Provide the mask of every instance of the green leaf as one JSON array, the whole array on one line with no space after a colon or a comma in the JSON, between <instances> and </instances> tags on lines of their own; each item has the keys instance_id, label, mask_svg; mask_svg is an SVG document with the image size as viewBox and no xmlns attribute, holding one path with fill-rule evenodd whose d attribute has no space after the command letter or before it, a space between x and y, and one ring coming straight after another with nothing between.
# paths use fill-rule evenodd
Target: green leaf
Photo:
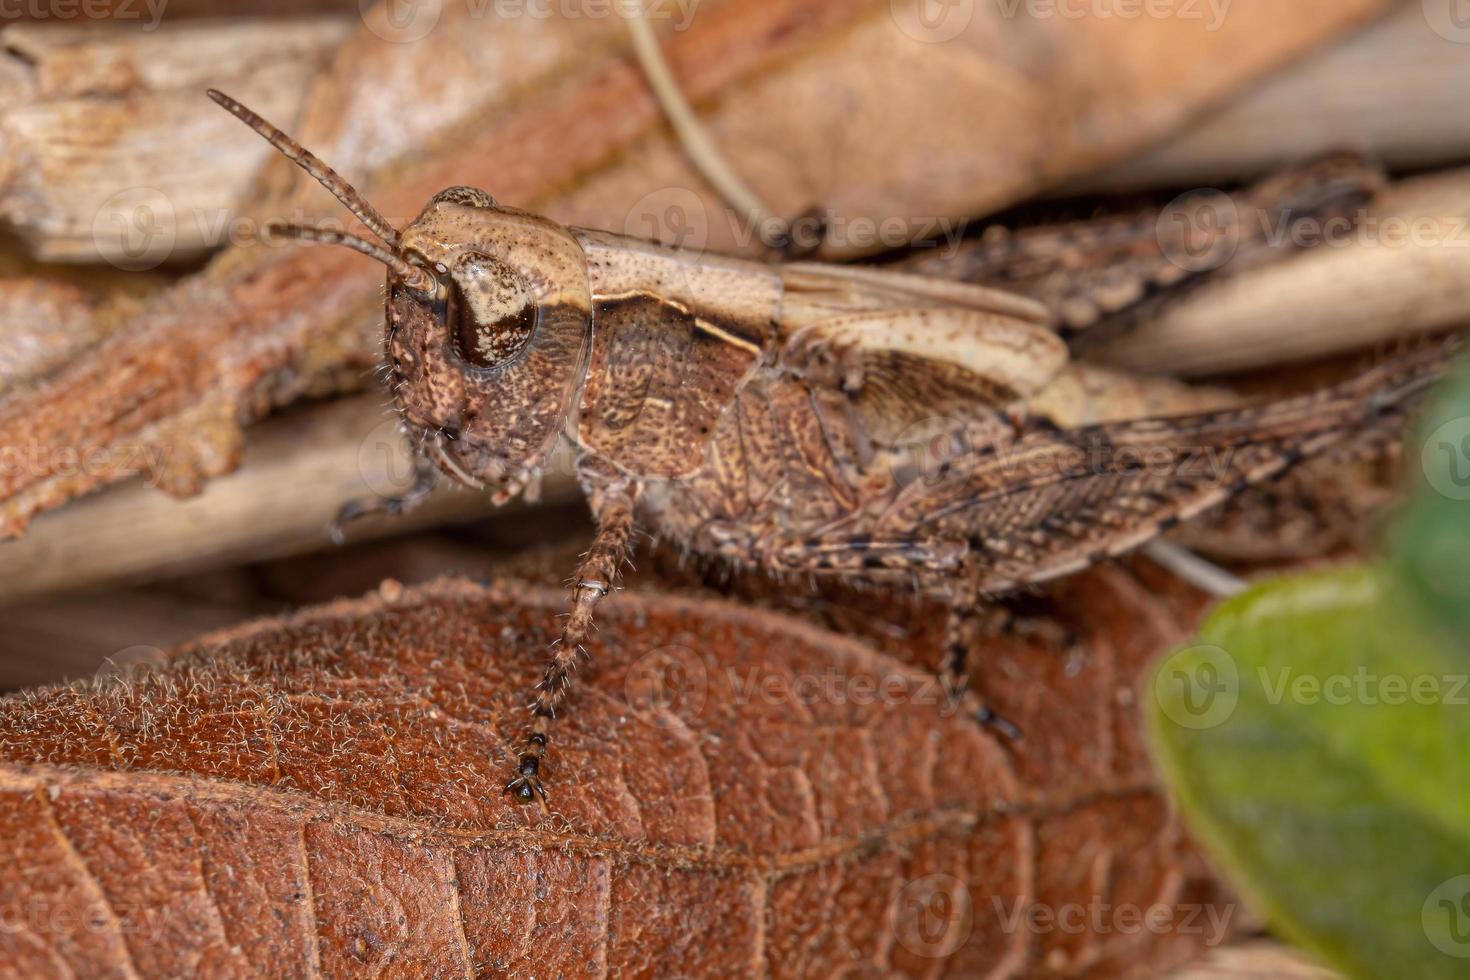
<instances>
[{"instance_id":1,"label":"green leaf","mask_svg":"<svg viewBox=\"0 0 1470 980\"><path fill-rule=\"evenodd\" d=\"M1413 464L1415 490L1410 504L1398 519L1395 530L1393 566L1430 615L1466 652L1470 652L1470 364L1465 365L1426 409L1418 427L1419 437L1410 441L1407 455Z\"/></svg>"},{"instance_id":2,"label":"green leaf","mask_svg":"<svg viewBox=\"0 0 1470 980\"><path fill-rule=\"evenodd\" d=\"M1166 658L1155 675L1149 715L1151 741L1195 832L1279 933L1315 951L1351 977L1470 977L1470 684L1463 655L1422 625L1418 608L1382 572L1352 569L1266 584L1221 606L1204 626L1197 645Z\"/></svg>"}]
</instances>

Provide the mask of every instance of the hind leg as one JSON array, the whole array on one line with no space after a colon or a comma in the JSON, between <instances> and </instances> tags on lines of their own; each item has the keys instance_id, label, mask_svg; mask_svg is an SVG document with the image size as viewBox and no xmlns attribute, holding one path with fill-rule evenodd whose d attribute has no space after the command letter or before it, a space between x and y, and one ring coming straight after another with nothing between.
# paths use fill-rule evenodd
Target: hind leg
<instances>
[{"instance_id":1,"label":"hind leg","mask_svg":"<svg viewBox=\"0 0 1470 980\"><path fill-rule=\"evenodd\" d=\"M1014 619L1006 608L982 597L979 589L980 571L966 542L942 538L912 540L880 540L857 534L799 539L782 538L760 543L751 559L767 568L787 572L836 575L857 579L916 577L944 596L949 609L939 674L951 709L962 703L969 693L969 653L981 636L994 635ZM982 704L972 712L977 722L1014 741L1022 735L1015 725Z\"/></svg>"}]
</instances>

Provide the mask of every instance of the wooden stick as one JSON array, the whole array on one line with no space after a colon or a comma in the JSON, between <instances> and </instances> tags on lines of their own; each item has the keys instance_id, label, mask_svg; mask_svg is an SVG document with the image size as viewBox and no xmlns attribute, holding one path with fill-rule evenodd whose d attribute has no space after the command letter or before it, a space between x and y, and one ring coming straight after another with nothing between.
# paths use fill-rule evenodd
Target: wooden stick
<instances>
[{"instance_id":1,"label":"wooden stick","mask_svg":"<svg viewBox=\"0 0 1470 980\"><path fill-rule=\"evenodd\" d=\"M241 467L229 476L211 481L201 495L180 501L135 481L110 494L95 497L36 521L26 537L5 544L5 561L0 564L0 601L13 601L19 597L180 574L233 561L279 556L330 547L326 530L344 503L379 492L389 494L402 491L410 470L409 456L380 392L326 403L273 418L250 432ZM495 513L487 495L443 484L419 510L396 520L366 519L349 527L347 537L353 541ZM555 456L543 487L543 498L561 502L577 496L567 460Z\"/></svg>"},{"instance_id":2,"label":"wooden stick","mask_svg":"<svg viewBox=\"0 0 1470 980\"><path fill-rule=\"evenodd\" d=\"M1464 325L1470 315L1470 168L1406 181L1390 188L1354 231L1278 262L1205 286L1124 335L1086 351L1088 357L1116 368L1189 376L1233 373L1315 359Z\"/></svg>"},{"instance_id":3,"label":"wooden stick","mask_svg":"<svg viewBox=\"0 0 1470 980\"><path fill-rule=\"evenodd\" d=\"M149 268L165 260L186 261L238 241L245 230L231 222L270 148L261 142L238 139L238 125L201 95L206 85L219 84L284 124L295 120L309 81L352 26L346 17L278 20L168 23L149 33L118 25L87 31L55 25L17 25L0 31L0 218L43 260L64 262L122 260L126 267Z\"/></svg>"}]
</instances>

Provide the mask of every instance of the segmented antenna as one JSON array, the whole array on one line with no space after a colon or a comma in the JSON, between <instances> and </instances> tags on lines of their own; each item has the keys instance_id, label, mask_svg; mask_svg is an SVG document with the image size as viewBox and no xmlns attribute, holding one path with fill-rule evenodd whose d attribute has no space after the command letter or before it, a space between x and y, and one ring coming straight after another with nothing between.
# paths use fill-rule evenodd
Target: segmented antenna
<instances>
[{"instance_id":1,"label":"segmented antenna","mask_svg":"<svg viewBox=\"0 0 1470 980\"><path fill-rule=\"evenodd\" d=\"M208 89L209 97L258 133L285 156L302 168L330 192L375 234L385 242L396 248L399 239L397 230L341 176L294 140L253 111L229 96L215 89Z\"/></svg>"},{"instance_id":2,"label":"segmented antenna","mask_svg":"<svg viewBox=\"0 0 1470 980\"><path fill-rule=\"evenodd\" d=\"M343 246L353 249L388 266L408 288L424 292L432 292L435 285L433 278L424 268L411 264L400 255L373 242L347 233L321 227L297 225L273 221L266 224L265 229L267 233L273 233L296 239Z\"/></svg>"}]
</instances>

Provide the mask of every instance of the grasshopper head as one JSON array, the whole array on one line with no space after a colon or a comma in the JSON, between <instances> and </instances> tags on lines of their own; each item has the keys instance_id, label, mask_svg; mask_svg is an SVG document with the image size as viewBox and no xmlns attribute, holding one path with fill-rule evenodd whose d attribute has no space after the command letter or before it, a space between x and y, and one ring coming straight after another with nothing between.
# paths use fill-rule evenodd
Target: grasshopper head
<instances>
[{"instance_id":1,"label":"grasshopper head","mask_svg":"<svg viewBox=\"0 0 1470 980\"><path fill-rule=\"evenodd\" d=\"M275 233L352 248L387 265L386 351L394 400L417 445L430 450L443 471L468 483L489 485L502 501L520 490L545 461L563 429L581 380L592 317L585 254L566 228L534 215L499 205L488 194L470 187L451 187L434 196L418 217L400 232L331 169L263 119L231 98L211 90L210 97L249 125L334 193L382 242L320 228L273 225Z\"/></svg>"},{"instance_id":2,"label":"grasshopper head","mask_svg":"<svg viewBox=\"0 0 1470 980\"><path fill-rule=\"evenodd\" d=\"M537 216L496 204L486 193L455 186L438 194L400 236L400 247L408 262L428 275L429 287L389 272L386 344L395 401L410 425L447 435L440 443L454 465L478 481L509 487L542 464L562 431L580 381L592 318L585 253L564 227Z\"/></svg>"}]
</instances>

